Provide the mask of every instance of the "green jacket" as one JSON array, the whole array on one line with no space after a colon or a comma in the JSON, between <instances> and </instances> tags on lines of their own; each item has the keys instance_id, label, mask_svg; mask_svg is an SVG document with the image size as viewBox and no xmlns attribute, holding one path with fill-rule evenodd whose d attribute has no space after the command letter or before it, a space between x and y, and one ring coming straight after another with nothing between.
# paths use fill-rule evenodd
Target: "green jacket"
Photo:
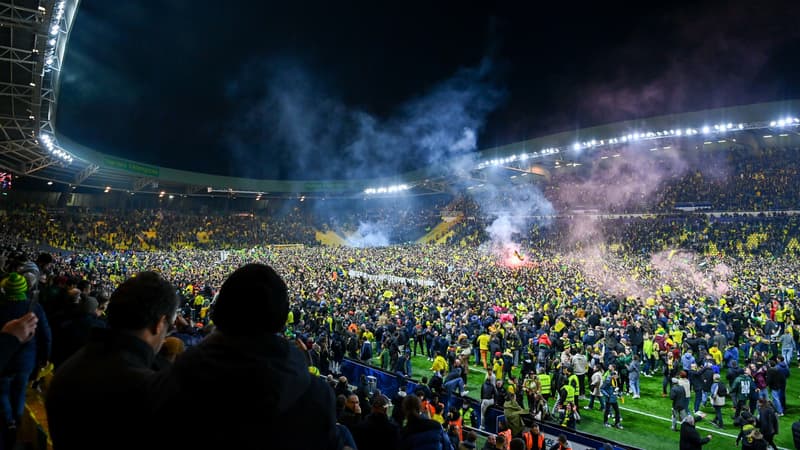
<instances>
[{"instance_id":1,"label":"green jacket","mask_svg":"<svg viewBox=\"0 0 800 450\"><path fill-rule=\"evenodd\" d=\"M523 431L524 427L522 416L529 412L525 410L513 398L508 400L504 404L504 413L506 422L513 436L517 436Z\"/></svg>"}]
</instances>

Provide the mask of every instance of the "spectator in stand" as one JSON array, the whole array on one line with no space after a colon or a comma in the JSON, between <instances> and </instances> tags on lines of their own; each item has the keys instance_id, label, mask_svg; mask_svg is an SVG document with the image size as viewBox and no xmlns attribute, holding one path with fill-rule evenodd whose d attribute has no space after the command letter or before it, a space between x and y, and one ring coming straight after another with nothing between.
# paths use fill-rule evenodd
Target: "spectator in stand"
<instances>
[{"instance_id":1,"label":"spectator in stand","mask_svg":"<svg viewBox=\"0 0 800 450\"><path fill-rule=\"evenodd\" d=\"M56 372L48 389L45 402L50 434L55 449L106 449L111 442L120 449L142 449L153 443L142 430L152 428L152 405L149 394L154 373L151 369L155 355L160 349L175 319L178 303L174 287L157 273L143 272L125 281L112 293L108 308L108 329L94 329L89 342L62 364ZM92 432L86 432L86 423L92 423Z\"/></svg>"},{"instance_id":2,"label":"spectator in stand","mask_svg":"<svg viewBox=\"0 0 800 450\"><path fill-rule=\"evenodd\" d=\"M50 358L51 344L51 334L46 315L38 302L32 302L28 296L28 285L25 277L15 272L11 272L0 283L3 292L0 298L0 323L5 323L25 316L32 311L37 319L36 331L32 339L23 344L6 363L0 379L0 408L2 412L0 433L7 448L11 448L16 441L17 427L24 411L27 385L34 371L44 367Z\"/></svg>"},{"instance_id":3,"label":"spectator in stand","mask_svg":"<svg viewBox=\"0 0 800 450\"><path fill-rule=\"evenodd\" d=\"M37 316L31 312L19 318L11 320L5 323L0 331L0 371L4 370L6 365L12 357L18 350L20 346L28 342L34 337L38 321Z\"/></svg>"},{"instance_id":4,"label":"spectator in stand","mask_svg":"<svg viewBox=\"0 0 800 450\"><path fill-rule=\"evenodd\" d=\"M223 283L211 313L217 330L200 343L184 352L161 378L154 395L158 399L156 423L164 427L160 435L166 437L163 444L186 448L263 448L263 436L268 435L272 446L283 449L332 449L338 445L333 392L322 379L310 375L308 361L299 346L280 335L284 329L289 309L286 284L273 268L263 264L248 264L233 272ZM185 411L202 411L216 424L200 433L172 433L174 429L189 430L196 426L196 417ZM252 408L244 415L230 413L238 410L243 398L247 398Z\"/></svg>"},{"instance_id":5,"label":"spectator in stand","mask_svg":"<svg viewBox=\"0 0 800 450\"><path fill-rule=\"evenodd\" d=\"M102 311L96 298L92 297L87 297L79 301L74 316L68 318L58 323L59 328L53 330L54 338L53 342L52 361L56 369L67 359L89 341L90 332L94 328L106 328L106 321L101 318Z\"/></svg>"},{"instance_id":6,"label":"spectator in stand","mask_svg":"<svg viewBox=\"0 0 800 450\"><path fill-rule=\"evenodd\" d=\"M357 394L354 393L345 394L345 402L341 412L337 418L337 423L338 423L348 428L352 434L360 424L362 419L363 413L361 406L361 400Z\"/></svg>"},{"instance_id":7,"label":"spectator in stand","mask_svg":"<svg viewBox=\"0 0 800 450\"><path fill-rule=\"evenodd\" d=\"M391 402L385 395L378 395L375 399L372 404L371 412L364 421L357 425L353 433L358 450L382 450L380 449L393 450L398 449L400 427L388 417L388 409Z\"/></svg>"},{"instance_id":8,"label":"spectator in stand","mask_svg":"<svg viewBox=\"0 0 800 450\"><path fill-rule=\"evenodd\" d=\"M454 450L448 436L440 424L434 420L428 419L422 416L422 405L420 399L414 395L408 395L403 401L403 409L406 420L406 424L401 431L399 448L405 450Z\"/></svg>"}]
</instances>

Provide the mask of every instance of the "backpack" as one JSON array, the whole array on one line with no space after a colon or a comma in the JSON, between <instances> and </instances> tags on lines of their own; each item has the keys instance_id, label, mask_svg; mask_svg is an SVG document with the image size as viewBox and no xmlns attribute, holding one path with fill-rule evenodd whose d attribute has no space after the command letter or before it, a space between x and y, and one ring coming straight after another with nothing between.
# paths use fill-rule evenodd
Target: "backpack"
<instances>
[{"instance_id":1,"label":"backpack","mask_svg":"<svg viewBox=\"0 0 800 450\"><path fill-rule=\"evenodd\" d=\"M724 397L728 396L728 391L727 387L724 383L720 382L718 383L717 396L720 397Z\"/></svg>"}]
</instances>

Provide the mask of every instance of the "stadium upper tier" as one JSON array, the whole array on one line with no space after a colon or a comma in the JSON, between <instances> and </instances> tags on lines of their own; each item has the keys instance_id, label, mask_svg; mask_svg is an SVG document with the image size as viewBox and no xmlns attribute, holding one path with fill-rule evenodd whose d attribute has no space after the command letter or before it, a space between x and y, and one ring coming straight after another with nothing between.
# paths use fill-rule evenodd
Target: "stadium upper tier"
<instances>
[{"instance_id":1,"label":"stadium upper tier","mask_svg":"<svg viewBox=\"0 0 800 450\"><path fill-rule=\"evenodd\" d=\"M772 146L797 147L800 142L800 100L764 103L652 117L563 132L472 153L412 172L386 178L351 180L315 180L293 181L252 179L205 174L158 166L158 161L136 161L98 152L59 134L55 117L62 64L69 35L79 3L75 0L24 0L0 7L0 18L7 26L0 28L0 41L5 57L0 58L0 127L0 169L82 189L124 191L162 195L162 193L201 196L228 192L243 196L338 196L343 197L417 195L464 189L478 189L487 184L508 183L530 183L532 179L548 179L555 169L580 167L593 160L627 151L645 153L652 149L672 148L687 152L736 147L764 148ZM498 171L505 171L508 176L496 176Z\"/></svg>"},{"instance_id":2,"label":"stadium upper tier","mask_svg":"<svg viewBox=\"0 0 800 450\"><path fill-rule=\"evenodd\" d=\"M456 160L442 161L440 165L388 178L368 180L317 180L297 181L263 180L213 175L168 168L100 153L61 136L57 137L58 143L76 157L72 164L50 166L35 175L59 183L97 188L157 194L162 192L193 195L230 192L243 196L279 195L283 194L312 196L415 195L441 192L455 186L457 190L465 188L478 188L485 183L519 183L551 178L555 170L588 165L593 161L627 152L647 153L656 150L673 148L679 152L713 151L734 148L800 147L800 122L796 118L800 113L800 101L767 103L650 118L646 120L622 122L546 136L474 153ZM507 176L491 176L499 170Z\"/></svg>"}]
</instances>

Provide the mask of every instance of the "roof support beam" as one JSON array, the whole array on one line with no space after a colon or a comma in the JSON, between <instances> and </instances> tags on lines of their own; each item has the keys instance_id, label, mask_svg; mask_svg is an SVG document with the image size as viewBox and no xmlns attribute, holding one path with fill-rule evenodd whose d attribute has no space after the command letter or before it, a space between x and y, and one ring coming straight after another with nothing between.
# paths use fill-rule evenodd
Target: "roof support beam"
<instances>
[{"instance_id":1,"label":"roof support beam","mask_svg":"<svg viewBox=\"0 0 800 450\"><path fill-rule=\"evenodd\" d=\"M77 174L72 184L75 186L79 186L88 178L99 170L99 166L94 164L90 164Z\"/></svg>"}]
</instances>

